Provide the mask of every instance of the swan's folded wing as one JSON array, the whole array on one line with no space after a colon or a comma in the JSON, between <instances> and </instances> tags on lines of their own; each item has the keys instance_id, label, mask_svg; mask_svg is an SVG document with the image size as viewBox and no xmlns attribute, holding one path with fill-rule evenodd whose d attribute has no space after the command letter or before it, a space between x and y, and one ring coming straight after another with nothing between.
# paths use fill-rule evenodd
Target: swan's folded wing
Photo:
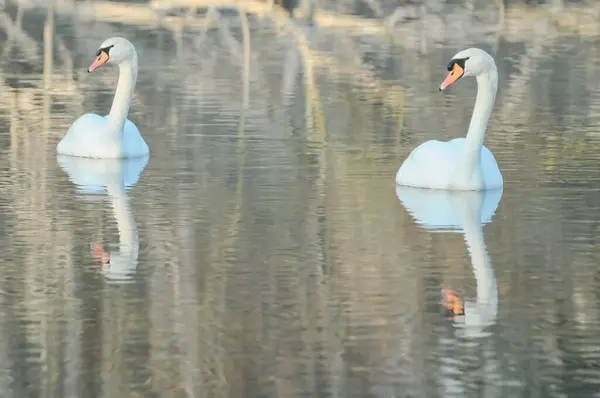
<instances>
[{"instance_id":1,"label":"swan's folded wing","mask_svg":"<svg viewBox=\"0 0 600 398\"><path fill-rule=\"evenodd\" d=\"M66 134L57 146L57 153L72 156L88 156L87 152L92 151L103 131L106 123L106 119L96 114L87 113L81 116L70 126ZM89 150L84 149L89 148Z\"/></svg>"},{"instance_id":2,"label":"swan's folded wing","mask_svg":"<svg viewBox=\"0 0 600 398\"><path fill-rule=\"evenodd\" d=\"M397 175L396 180L397 184L427 188L441 188L449 181L455 165L458 151L454 143L434 140L430 140L420 145L412 151L400 168Z\"/></svg>"}]
</instances>

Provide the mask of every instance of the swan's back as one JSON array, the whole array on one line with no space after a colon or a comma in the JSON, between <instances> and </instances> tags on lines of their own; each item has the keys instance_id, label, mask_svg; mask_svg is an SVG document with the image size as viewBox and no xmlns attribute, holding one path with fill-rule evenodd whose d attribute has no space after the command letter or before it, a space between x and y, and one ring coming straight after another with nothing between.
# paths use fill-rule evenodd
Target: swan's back
<instances>
[{"instance_id":1,"label":"swan's back","mask_svg":"<svg viewBox=\"0 0 600 398\"><path fill-rule=\"evenodd\" d=\"M396 184L406 186L430 189L446 189L453 180L464 146L465 138L457 138L449 141L430 140L420 145L411 152L398 171L396 177ZM480 157L482 175L485 189L496 189L502 187L503 179L494 157L490 150L482 145Z\"/></svg>"},{"instance_id":2,"label":"swan's back","mask_svg":"<svg viewBox=\"0 0 600 398\"><path fill-rule=\"evenodd\" d=\"M57 152L62 155L75 156L89 158L131 158L147 156L149 152L148 147L134 123L127 119L123 128L122 143L115 142L111 137L107 136L106 132L108 127L108 116L103 117L96 114L89 113L83 115L72 124L64 138L59 143L57 147Z\"/></svg>"}]
</instances>

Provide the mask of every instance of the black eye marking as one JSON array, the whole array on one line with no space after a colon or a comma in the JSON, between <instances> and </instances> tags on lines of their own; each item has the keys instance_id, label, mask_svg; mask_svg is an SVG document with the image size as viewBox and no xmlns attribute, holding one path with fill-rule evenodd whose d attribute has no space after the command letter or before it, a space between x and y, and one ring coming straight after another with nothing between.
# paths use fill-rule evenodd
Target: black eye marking
<instances>
[{"instance_id":1,"label":"black eye marking","mask_svg":"<svg viewBox=\"0 0 600 398\"><path fill-rule=\"evenodd\" d=\"M109 54L109 50L115 45L111 45L103 48L101 48L97 51L96 56L101 56L99 55L103 52L106 53L107 57Z\"/></svg>"},{"instance_id":2,"label":"black eye marking","mask_svg":"<svg viewBox=\"0 0 600 398\"><path fill-rule=\"evenodd\" d=\"M464 71L465 67L465 62L470 58L468 57L460 59L452 59L449 63L447 67L448 72L449 71L452 71L454 66L454 64L458 64Z\"/></svg>"}]
</instances>

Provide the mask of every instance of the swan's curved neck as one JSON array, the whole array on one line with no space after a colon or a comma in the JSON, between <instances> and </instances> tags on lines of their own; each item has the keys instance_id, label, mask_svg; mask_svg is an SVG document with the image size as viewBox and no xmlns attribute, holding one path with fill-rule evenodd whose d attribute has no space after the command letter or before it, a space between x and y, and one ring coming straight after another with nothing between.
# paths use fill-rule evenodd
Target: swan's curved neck
<instances>
[{"instance_id":1,"label":"swan's curved neck","mask_svg":"<svg viewBox=\"0 0 600 398\"><path fill-rule=\"evenodd\" d=\"M123 136L123 131L132 99L136 82L138 69L137 55L135 51L130 60L123 62L119 64L119 77L117 87L114 98L108 118L109 132L112 137L120 142Z\"/></svg>"},{"instance_id":2,"label":"swan's curved neck","mask_svg":"<svg viewBox=\"0 0 600 398\"><path fill-rule=\"evenodd\" d=\"M496 67L493 63L488 72L477 76L477 82L478 88L475 105L467 134L465 140L464 148L456 175L459 184L464 181L466 183L471 181L475 172L475 177L482 180L480 160L482 156L480 154L484 139L487 126L494 103L497 90L498 80L498 76Z\"/></svg>"},{"instance_id":3,"label":"swan's curved neck","mask_svg":"<svg viewBox=\"0 0 600 398\"><path fill-rule=\"evenodd\" d=\"M132 213L128 197L124 187L119 184L111 184L107 186L107 190L110 197L119 233L119 252L122 254L130 254L133 258L137 258L137 254L139 249L139 245L136 225Z\"/></svg>"}]
</instances>

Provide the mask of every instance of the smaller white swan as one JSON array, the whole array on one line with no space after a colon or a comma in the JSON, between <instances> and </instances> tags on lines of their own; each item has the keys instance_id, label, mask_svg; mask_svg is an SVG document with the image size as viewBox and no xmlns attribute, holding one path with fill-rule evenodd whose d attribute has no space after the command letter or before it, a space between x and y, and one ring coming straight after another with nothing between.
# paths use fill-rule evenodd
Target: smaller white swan
<instances>
[{"instance_id":1,"label":"smaller white swan","mask_svg":"<svg viewBox=\"0 0 600 398\"><path fill-rule=\"evenodd\" d=\"M493 58L486 52L477 48L469 48L458 53L452 58L447 67L449 73L438 89L443 90L464 76L476 76L478 88L475 105L466 138L458 138L446 142L431 140L420 145L412 151L397 172L396 181L398 185L432 189L453 190L488 190L497 189L503 186L503 179L493 154L483 144L486 128L494 103L497 90L498 78L497 69Z\"/></svg>"},{"instance_id":2,"label":"smaller white swan","mask_svg":"<svg viewBox=\"0 0 600 398\"><path fill-rule=\"evenodd\" d=\"M119 233L119 252L106 252L102 243L92 243L91 248L91 253L94 258L101 266L101 273L112 283L126 283L132 280L136 272L139 249L139 243L136 225L132 212L126 188L135 184L148 161L148 157L140 157L128 159L93 159L58 155L58 161L62 169L69 175L69 179L75 184L86 200L94 200L99 193L106 191L111 202Z\"/></svg>"},{"instance_id":3,"label":"smaller white swan","mask_svg":"<svg viewBox=\"0 0 600 398\"><path fill-rule=\"evenodd\" d=\"M148 155L149 150L137 127L127 117L134 91L138 69L137 53L132 43L123 38L115 37L108 39L102 44L97 52L97 58L88 69L89 73L105 64L115 64L119 66L119 78L115 95L109 115L104 117L89 113L82 116L73 123L65 136L59 143L57 147L57 153L65 155L94 158L134 158Z\"/></svg>"}]
</instances>

